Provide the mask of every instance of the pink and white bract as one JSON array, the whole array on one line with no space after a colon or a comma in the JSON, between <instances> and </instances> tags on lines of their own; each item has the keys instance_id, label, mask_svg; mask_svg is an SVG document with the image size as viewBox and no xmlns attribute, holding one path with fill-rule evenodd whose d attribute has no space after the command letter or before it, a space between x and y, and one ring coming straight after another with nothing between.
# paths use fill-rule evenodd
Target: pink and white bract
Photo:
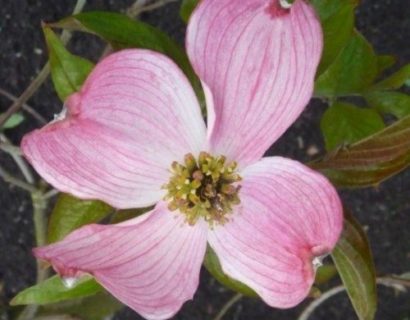
<instances>
[{"instance_id":1,"label":"pink and white bract","mask_svg":"<svg viewBox=\"0 0 410 320\"><path fill-rule=\"evenodd\" d=\"M90 273L113 295L147 319L166 319L172 317L186 301L192 298L198 286L199 274L208 242L218 256L225 273L249 286L270 306L284 308L295 306L307 296L314 279L313 259L330 252L338 240L342 226L342 207L336 191L324 177L297 162L279 157L262 157L264 153L283 133L300 114L311 97L316 69L321 55L322 39L321 27L312 8L304 0L297 0L290 10L282 9L276 0L203 0L190 19L186 43L188 55L205 88L208 118L207 128L204 123L196 96L187 79L175 64L163 55L147 50L125 50L111 55L98 64L86 81L81 91L70 96L66 102L67 112L64 119L56 121L26 136L22 143L24 154L41 176L58 189L84 199L100 199L117 208L135 208L157 204L152 211L140 217L115 225L89 225L75 231L58 243L35 249L35 255L50 262L61 275L69 277ZM169 210L163 186L170 181L172 162L182 163L188 153L197 157L202 150L214 155L224 155L227 159L238 163L240 204L234 205L227 222L210 226L203 218L189 225L181 212Z\"/></svg>"}]
</instances>

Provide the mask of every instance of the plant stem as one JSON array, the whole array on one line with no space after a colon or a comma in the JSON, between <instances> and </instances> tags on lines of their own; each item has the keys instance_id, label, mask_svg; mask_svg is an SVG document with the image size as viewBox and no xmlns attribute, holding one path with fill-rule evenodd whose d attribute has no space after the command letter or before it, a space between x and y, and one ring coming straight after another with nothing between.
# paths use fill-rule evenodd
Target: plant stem
<instances>
[{"instance_id":1,"label":"plant stem","mask_svg":"<svg viewBox=\"0 0 410 320\"><path fill-rule=\"evenodd\" d=\"M36 192L37 190L34 186L30 184L20 180L12 175L3 168L0 165L0 177L6 182L10 184L18 187L31 193Z\"/></svg>"},{"instance_id":2,"label":"plant stem","mask_svg":"<svg viewBox=\"0 0 410 320\"><path fill-rule=\"evenodd\" d=\"M233 305L239 301L243 296L242 294L238 293L237 293L224 305L220 311L215 317L213 320L222 320L225 315Z\"/></svg>"},{"instance_id":3,"label":"plant stem","mask_svg":"<svg viewBox=\"0 0 410 320\"><path fill-rule=\"evenodd\" d=\"M47 120L43 117L36 111L30 106L25 103L22 104L22 109L24 110L35 118L38 122L42 124L46 124L47 122ZM5 90L0 88L0 94L4 96L10 100L14 102L18 100L19 99L12 94Z\"/></svg>"},{"instance_id":4,"label":"plant stem","mask_svg":"<svg viewBox=\"0 0 410 320\"><path fill-rule=\"evenodd\" d=\"M19 111L23 104L27 102L43 83L47 78L50 70L48 62L42 69L34 80L30 84L22 94L14 102L9 108L6 112L0 115L0 127L8 120L10 116Z\"/></svg>"},{"instance_id":5,"label":"plant stem","mask_svg":"<svg viewBox=\"0 0 410 320\"><path fill-rule=\"evenodd\" d=\"M37 190L32 190L31 195L33 207L33 217L36 241L37 246L42 246L46 244L46 233L47 227L46 216L47 200L41 191ZM47 78L50 72L50 67L48 61L34 80L26 89L23 93L9 108L5 113L0 116L0 127L13 113L17 112L28 99L34 94ZM34 304L32 305L27 305L19 315L17 320L32 320L37 312L39 306ZM37 276L36 283L39 283L48 278L48 270L43 268L40 262L37 259ZM74 14L81 12L87 0L77 0L73 13ZM65 44L71 39L71 32L64 30L61 36L61 41Z\"/></svg>"},{"instance_id":6,"label":"plant stem","mask_svg":"<svg viewBox=\"0 0 410 320\"><path fill-rule=\"evenodd\" d=\"M13 146L6 136L4 134L0 133L0 149L8 153L13 159L19 168L23 175L27 183L32 184L32 186L35 182L35 180L30 169L25 161L22 157L20 148Z\"/></svg>"},{"instance_id":7,"label":"plant stem","mask_svg":"<svg viewBox=\"0 0 410 320\"><path fill-rule=\"evenodd\" d=\"M44 197L41 191L37 191L31 193L32 202L33 206L33 216L35 232L36 244L38 246L42 246L46 244L46 231L47 227L46 216L47 201ZM33 319L39 307L36 303L25 307L16 320L29 320ZM47 279L49 275L48 270L44 268L39 260L37 260L37 272L36 283L40 283Z\"/></svg>"},{"instance_id":8,"label":"plant stem","mask_svg":"<svg viewBox=\"0 0 410 320\"><path fill-rule=\"evenodd\" d=\"M127 14L132 17L135 17L141 14L141 13L154 10L171 3L174 2L179 1L177 0L158 0L158 1L151 4L143 5L144 6L138 5L132 6L128 11L127 9Z\"/></svg>"},{"instance_id":9,"label":"plant stem","mask_svg":"<svg viewBox=\"0 0 410 320\"><path fill-rule=\"evenodd\" d=\"M45 193L44 192L43 198L47 200L57 195L58 193L59 195L59 191L56 189L50 189L50 190Z\"/></svg>"},{"instance_id":10,"label":"plant stem","mask_svg":"<svg viewBox=\"0 0 410 320\"><path fill-rule=\"evenodd\" d=\"M46 234L47 226L45 213L47 206L47 201L41 191L34 191L31 195L33 207L33 217L35 230L36 246L44 246L46 243Z\"/></svg>"},{"instance_id":11,"label":"plant stem","mask_svg":"<svg viewBox=\"0 0 410 320\"><path fill-rule=\"evenodd\" d=\"M22 155L22 153L19 147L12 145L6 142L2 142L0 137L0 150L1 150L7 153L11 156L13 155L20 156ZM0 135L1 137L1 133Z\"/></svg>"},{"instance_id":12,"label":"plant stem","mask_svg":"<svg viewBox=\"0 0 410 320\"><path fill-rule=\"evenodd\" d=\"M320 305L335 295L341 292L346 290L344 285L340 285L329 290L324 293L318 298L312 301L302 313L297 320L308 320L309 318ZM410 281L408 280L398 278L394 277L379 277L375 280L377 284L389 287L402 292L406 292L408 287L410 287Z\"/></svg>"},{"instance_id":13,"label":"plant stem","mask_svg":"<svg viewBox=\"0 0 410 320\"><path fill-rule=\"evenodd\" d=\"M308 306L302 313L298 318L298 320L308 320L308 319L313 313L316 309L318 307L324 302L335 295L345 290L345 288L342 284L329 290L324 293L318 298L312 301Z\"/></svg>"},{"instance_id":14,"label":"plant stem","mask_svg":"<svg viewBox=\"0 0 410 320\"><path fill-rule=\"evenodd\" d=\"M37 91L47 78L50 72L50 67L48 62L47 62L36 77L25 90L14 102L8 109L7 111L0 116L0 128L9 118L9 117L21 109L23 105L31 98L33 94ZM87 0L78 0L73 11L73 14L79 13L83 8ZM65 45L71 38L71 34L68 30L64 30L61 35L61 40Z\"/></svg>"}]
</instances>

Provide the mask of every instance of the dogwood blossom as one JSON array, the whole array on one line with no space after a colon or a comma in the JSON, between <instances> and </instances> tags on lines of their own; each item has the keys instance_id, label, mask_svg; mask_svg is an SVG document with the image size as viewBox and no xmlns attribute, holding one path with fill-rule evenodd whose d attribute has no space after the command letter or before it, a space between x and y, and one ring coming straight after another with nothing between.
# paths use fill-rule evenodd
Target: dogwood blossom
<instances>
[{"instance_id":1,"label":"dogwood blossom","mask_svg":"<svg viewBox=\"0 0 410 320\"><path fill-rule=\"evenodd\" d=\"M208 118L205 126L196 96L183 72L168 58L158 53L140 49L123 50L109 56L99 63L86 80L81 90L67 98L65 116L26 136L21 144L24 154L42 177L58 189L84 199L100 199L117 208L131 208L155 205L153 210L134 219L115 225L88 225L73 232L60 242L35 249L35 255L50 262L58 273L65 277L77 277L88 272L112 294L147 319L166 319L172 317L186 301L192 298L198 286L200 270L208 243L216 253L225 273L249 286L270 306L284 308L295 306L306 297L313 283L317 258L331 251L339 238L342 226L342 209L338 195L326 178L298 162L280 157L262 157L266 151L283 133L300 114L312 95L315 74L322 51L322 34L320 25L312 7L303 0L297 0L290 9L283 9L277 0L202 0L189 21L186 43L188 55L205 91Z\"/></svg>"}]
</instances>

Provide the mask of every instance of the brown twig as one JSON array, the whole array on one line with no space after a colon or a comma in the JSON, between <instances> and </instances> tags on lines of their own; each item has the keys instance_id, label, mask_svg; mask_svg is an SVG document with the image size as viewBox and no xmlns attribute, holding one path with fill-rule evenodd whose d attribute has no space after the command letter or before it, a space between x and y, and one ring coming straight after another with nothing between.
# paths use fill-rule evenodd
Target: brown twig
<instances>
[{"instance_id":1,"label":"brown twig","mask_svg":"<svg viewBox=\"0 0 410 320\"><path fill-rule=\"evenodd\" d=\"M14 102L8 109L7 111L0 115L0 127L15 113L19 111L21 108L31 97L34 94L47 78L50 71L49 64L47 63L42 69L34 80L30 84L22 94L22 95L17 98Z\"/></svg>"},{"instance_id":2,"label":"brown twig","mask_svg":"<svg viewBox=\"0 0 410 320\"><path fill-rule=\"evenodd\" d=\"M9 117L21 109L23 105L31 98L33 94L37 91L47 78L50 72L50 67L48 62L47 62L36 77L19 97L14 102L0 117L0 128L9 118ZM80 12L83 8L87 0L78 0L73 11L73 14ZM71 33L67 30L63 30L61 37L61 41L65 44L71 39Z\"/></svg>"},{"instance_id":3,"label":"brown twig","mask_svg":"<svg viewBox=\"0 0 410 320\"><path fill-rule=\"evenodd\" d=\"M25 103L22 104L22 109L24 110L35 118L38 122L42 124L46 124L47 122L47 120L43 117L29 105ZM13 101L14 102L18 100L18 98L12 94L5 90L0 88L0 94Z\"/></svg>"}]
</instances>

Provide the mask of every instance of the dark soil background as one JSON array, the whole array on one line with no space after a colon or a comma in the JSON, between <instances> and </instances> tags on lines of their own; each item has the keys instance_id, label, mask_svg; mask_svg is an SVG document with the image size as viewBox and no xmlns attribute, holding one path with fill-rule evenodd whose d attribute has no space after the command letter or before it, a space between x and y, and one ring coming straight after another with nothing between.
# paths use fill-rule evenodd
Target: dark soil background
<instances>
[{"instance_id":1,"label":"dark soil background","mask_svg":"<svg viewBox=\"0 0 410 320\"><path fill-rule=\"evenodd\" d=\"M367 230L373 250L376 266L379 274L403 273L410 271L410 172L406 171L373 189L341 191L343 199ZM28 85L45 63L47 56L40 26L41 21L55 21L69 14L75 4L75 0L0 0L0 88L18 96ZM1 305L5 306L8 300L21 290L35 283L35 263L30 251L34 244L30 199L26 193L0 180L0 319L7 319L7 314L1 315ZM357 11L357 27L375 47L378 53L397 55L400 65L410 61L410 6L408 0L364 0ZM282 155L303 161L311 160L323 151L323 143L319 128L319 120L326 106L315 100L292 127L269 152L270 155ZM203 270L200 287L193 301L187 303L174 319L199 320L211 319L233 294L223 288ZM306 303L293 310L273 310L257 299L242 299L223 319L248 320L286 320L295 319ZM396 295L392 289L379 287L379 309L377 315L377 320L410 320L410 294ZM184 34L184 26L178 15L179 4L172 4L157 11L144 14L141 18L159 27L182 43ZM344 320L357 319L345 294L340 294L325 304L312 316L311 320L339 319ZM60 111L61 106L49 79L28 103L49 120ZM104 44L92 36L76 35L69 46L72 51L97 61ZM131 4L132 0L89 0L85 10L123 10ZM23 134L37 127L38 123L27 115L27 121L17 128L5 133L17 145ZM18 176L18 170L6 154L0 152L0 163ZM140 319L135 313L126 308L117 315L116 319ZM10 105L10 100L0 97L0 113Z\"/></svg>"}]
</instances>

